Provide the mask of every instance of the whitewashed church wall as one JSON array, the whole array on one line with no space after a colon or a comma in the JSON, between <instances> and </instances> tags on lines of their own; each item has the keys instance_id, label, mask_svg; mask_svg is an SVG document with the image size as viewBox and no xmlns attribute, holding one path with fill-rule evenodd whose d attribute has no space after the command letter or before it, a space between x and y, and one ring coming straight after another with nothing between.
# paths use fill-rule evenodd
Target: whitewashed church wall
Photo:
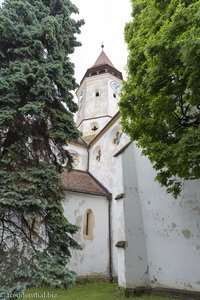
<instances>
[{"instance_id":1,"label":"whitewashed church wall","mask_svg":"<svg viewBox=\"0 0 200 300\"><path fill-rule=\"evenodd\" d=\"M115 229L115 240L118 241L124 241L126 240L125 235L124 213L124 199L122 198L123 199L118 199L115 204L114 209L115 207L115 221L113 218L113 226ZM126 280L125 271L126 273L125 264L125 250L122 248L116 248L114 249L116 256L116 260L115 264L117 264L116 268L117 270L118 279L118 283L120 287L126 287Z\"/></svg>"},{"instance_id":2,"label":"whitewashed church wall","mask_svg":"<svg viewBox=\"0 0 200 300\"><path fill-rule=\"evenodd\" d=\"M114 197L124 192L123 190L122 169L121 156L113 157L123 146L127 144L129 140L127 136L124 133L121 137L118 145L113 143L114 138L116 137L116 133L120 130L119 124L116 122L90 149L90 172L111 192L113 197L112 204L112 225L113 251L113 255L114 275L118 274L117 273L117 249L114 245L121 239L121 235L124 230L123 223L121 222L117 223L116 220L120 217L121 211L118 211L118 204ZM99 158L99 149L100 151L100 161Z\"/></svg>"},{"instance_id":3,"label":"whitewashed church wall","mask_svg":"<svg viewBox=\"0 0 200 300\"><path fill-rule=\"evenodd\" d=\"M77 113L77 125L79 125L82 120L87 119L93 118L101 116L107 116L105 115L113 116L117 113L118 109L117 102L118 95L116 93L116 98L113 97L113 90L110 85L111 81L122 82L114 76L108 73L103 73L105 74L85 78L83 82L79 88L77 92L77 96L79 101L79 109ZM82 131L84 136L86 134ZM80 128L82 130L86 128Z\"/></svg>"},{"instance_id":4,"label":"whitewashed church wall","mask_svg":"<svg viewBox=\"0 0 200 300\"><path fill-rule=\"evenodd\" d=\"M122 248L118 248L117 251L117 269L118 279L118 283L119 287L126 288L127 285L125 284L127 283L125 273L126 275L126 271L125 256L125 250Z\"/></svg>"},{"instance_id":5,"label":"whitewashed church wall","mask_svg":"<svg viewBox=\"0 0 200 300\"><path fill-rule=\"evenodd\" d=\"M138 180L136 168L135 163L134 151L134 147L133 142L122 154L123 181L124 187L124 196L123 200L125 237L126 245L124 249L125 263L125 288L131 288L149 286L149 280L147 250L146 239L144 230L143 217L139 191L138 188ZM121 272L119 272L118 282L121 286Z\"/></svg>"},{"instance_id":6,"label":"whitewashed church wall","mask_svg":"<svg viewBox=\"0 0 200 300\"><path fill-rule=\"evenodd\" d=\"M123 193L122 171L121 162L120 156L114 157L115 154L121 149L129 142L129 138L124 134L122 134L118 141L118 144L114 142L117 132L121 132L120 126L117 120L117 122L111 126L107 132L105 132L103 136L97 140L97 141L90 149L90 161L89 165L90 167L90 171L108 190L112 192L114 198L119 194ZM99 153L96 149L100 150L100 157L101 158L97 157Z\"/></svg>"},{"instance_id":7,"label":"whitewashed church wall","mask_svg":"<svg viewBox=\"0 0 200 300\"><path fill-rule=\"evenodd\" d=\"M165 188L161 188L159 184L153 180L156 174L147 158L141 155L141 151L135 147L136 166L138 181L138 187L140 195L144 224L148 256L149 272L152 286L160 286L179 289L192 290L200 291L200 202L200 181L195 181L187 182L181 196L177 199L166 193Z\"/></svg>"},{"instance_id":8,"label":"whitewashed church wall","mask_svg":"<svg viewBox=\"0 0 200 300\"><path fill-rule=\"evenodd\" d=\"M80 227L77 233L74 237L77 242L81 245L83 250L72 250L72 257L69 264L68 263L68 268L76 272L78 276L83 276L87 275L92 276L102 276L109 277L109 253L108 230L108 201L105 197L71 192L66 192L66 196L63 204L64 210L64 214L70 223L75 224ZM84 239L84 215L88 209L92 210L94 216L93 239Z\"/></svg>"},{"instance_id":9,"label":"whitewashed church wall","mask_svg":"<svg viewBox=\"0 0 200 300\"><path fill-rule=\"evenodd\" d=\"M124 198L117 200L115 206L116 206L117 214L114 227L117 227L117 240L120 241L125 241L125 235L124 214Z\"/></svg>"},{"instance_id":10,"label":"whitewashed church wall","mask_svg":"<svg viewBox=\"0 0 200 300\"><path fill-rule=\"evenodd\" d=\"M86 136L94 136L98 134L105 126L111 119L110 117L103 117L99 118L92 119L86 120L84 120L81 124L78 129L83 133L83 139ZM94 132L94 128L95 126L95 130Z\"/></svg>"},{"instance_id":11,"label":"whitewashed church wall","mask_svg":"<svg viewBox=\"0 0 200 300\"><path fill-rule=\"evenodd\" d=\"M66 146L65 145L65 149L67 149L71 154L74 158L74 160L73 167L78 170L86 171L87 170L88 160L88 154L87 149L81 146L79 146L74 144L70 144Z\"/></svg>"}]
</instances>

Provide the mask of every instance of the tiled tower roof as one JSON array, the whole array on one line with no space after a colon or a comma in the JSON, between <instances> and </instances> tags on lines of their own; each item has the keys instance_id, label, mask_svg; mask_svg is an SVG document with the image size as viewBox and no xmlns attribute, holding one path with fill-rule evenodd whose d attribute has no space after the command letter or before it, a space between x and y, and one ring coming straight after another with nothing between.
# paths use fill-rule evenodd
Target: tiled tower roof
<instances>
[{"instance_id":1,"label":"tiled tower roof","mask_svg":"<svg viewBox=\"0 0 200 300\"><path fill-rule=\"evenodd\" d=\"M102 51L97 59L95 63L92 67L92 68L95 67L102 65L108 65L114 68L115 68L114 66L107 56L103 50Z\"/></svg>"},{"instance_id":2,"label":"tiled tower roof","mask_svg":"<svg viewBox=\"0 0 200 300\"><path fill-rule=\"evenodd\" d=\"M102 50L96 61L94 65L87 70L81 82L81 84L84 79L84 78L102 74L105 73L109 73L118 78L122 80L123 79L122 74L121 72L116 69L108 57L105 53L103 49L105 47L102 47Z\"/></svg>"}]
</instances>

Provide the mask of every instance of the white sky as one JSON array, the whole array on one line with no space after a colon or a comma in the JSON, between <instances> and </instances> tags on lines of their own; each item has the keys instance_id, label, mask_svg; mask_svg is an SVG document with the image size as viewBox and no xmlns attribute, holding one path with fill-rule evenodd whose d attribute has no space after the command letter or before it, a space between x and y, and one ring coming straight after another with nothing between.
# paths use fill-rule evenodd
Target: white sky
<instances>
[{"instance_id":1,"label":"white sky","mask_svg":"<svg viewBox=\"0 0 200 300\"><path fill-rule=\"evenodd\" d=\"M104 42L104 50L111 61L118 70L123 72L124 77L125 75L125 68L127 57L127 50L124 40L124 24L130 20L131 8L130 0L71 0L78 8L80 13L76 18L85 20L85 25L82 26L81 33L78 37L78 40L82 42L82 47L76 48L75 52L72 56L72 60L75 65L75 75L77 83L79 83L84 75L87 69L91 67L95 62L101 51L101 43ZM4 1L0 0L0 4Z\"/></svg>"},{"instance_id":2,"label":"white sky","mask_svg":"<svg viewBox=\"0 0 200 300\"><path fill-rule=\"evenodd\" d=\"M71 60L75 63L75 76L78 83L80 82L86 71L89 68L94 64L101 51L101 43L104 42L104 50L111 61L118 70L123 72L124 77L125 75L125 69L127 57L127 48L124 39L124 27L126 22L130 21L131 11L131 7L130 0L71 0L78 8L80 13L78 18L83 18L86 24L82 26L81 33L78 37L82 44L82 47L77 48Z\"/></svg>"}]
</instances>

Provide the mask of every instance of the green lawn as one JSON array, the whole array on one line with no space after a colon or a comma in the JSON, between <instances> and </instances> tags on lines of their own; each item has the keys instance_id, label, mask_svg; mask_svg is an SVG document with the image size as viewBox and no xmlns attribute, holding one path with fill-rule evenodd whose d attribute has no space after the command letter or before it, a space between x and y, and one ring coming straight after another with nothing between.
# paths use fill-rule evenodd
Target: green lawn
<instances>
[{"instance_id":1,"label":"green lawn","mask_svg":"<svg viewBox=\"0 0 200 300\"><path fill-rule=\"evenodd\" d=\"M123 295L123 291L117 288L116 284L102 283L89 283L85 284L76 284L76 286L72 288L67 290L59 289L44 288L32 289L27 290L23 298L24 299L34 300L39 299L67 300L118 300L116 299L123 300L131 298L127 298ZM146 296L144 297L134 297L134 300L172 300L172 298L161 297L155 296Z\"/></svg>"}]
</instances>

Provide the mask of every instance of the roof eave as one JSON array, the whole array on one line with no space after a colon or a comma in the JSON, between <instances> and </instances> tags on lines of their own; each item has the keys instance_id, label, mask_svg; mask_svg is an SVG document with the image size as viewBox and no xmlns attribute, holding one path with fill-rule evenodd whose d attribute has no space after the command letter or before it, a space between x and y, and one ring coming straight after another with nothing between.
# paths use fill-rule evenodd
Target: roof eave
<instances>
[{"instance_id":1,"label":"roof eave","mask_svg":"<svg viewBox=\"0 0 200 300\"><path fill-rule=\"evenodd\" d=\"M117 79L123 80L123 77L122 72L119 71L115 68L107 64L103 64L101 65L95 66L88 69L87 70L80 83L80 85L82 84L85 78L96 76L104 74L109 74L114 75L112 76L119 78ZM107 70L107 72L101 73L97 73L99 72L104 71L102 70ZM89 74L95 73L97 74L91 75Z\"/></svg>"}]
</instances>

